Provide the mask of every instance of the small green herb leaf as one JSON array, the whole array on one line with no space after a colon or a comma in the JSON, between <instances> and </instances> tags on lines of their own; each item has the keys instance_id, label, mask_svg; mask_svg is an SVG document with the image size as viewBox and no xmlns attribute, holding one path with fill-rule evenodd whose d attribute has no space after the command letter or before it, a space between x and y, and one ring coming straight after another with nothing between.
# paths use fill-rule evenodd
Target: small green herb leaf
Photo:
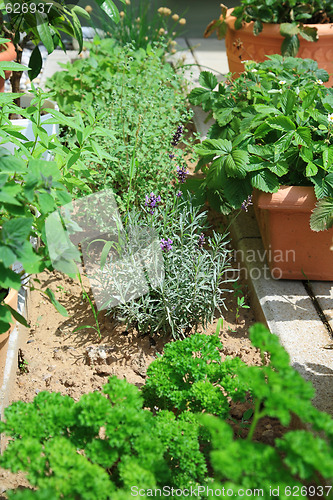
<instances>
[{"instance_id":1,"label":"small green herb leaf","mask_svg":"<svg viewBox=\"0 0 333 500\"><path fill-rule=\"evenodd\" d=\"M62 316L67 317L69 316L67 311L66 311L65 307L61 305L55 297L54 292L48 288L47 288L45 292L44 292L49 298L51 302L54 306L56 309Z\"/></svg>"}]
</instances>

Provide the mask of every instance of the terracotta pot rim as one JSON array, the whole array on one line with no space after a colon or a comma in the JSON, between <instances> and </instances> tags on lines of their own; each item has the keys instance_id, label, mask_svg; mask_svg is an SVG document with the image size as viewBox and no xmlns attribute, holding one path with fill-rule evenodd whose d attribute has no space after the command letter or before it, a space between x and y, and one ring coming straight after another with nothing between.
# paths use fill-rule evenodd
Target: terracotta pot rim
<instances>
[{"instance_id":1,"label":"terracotta pot rim","mask_svg":"<svg viewBox=\"0 0 333 500\"><path fill-rule=\"evenodd\" d=\"M253 28L254 22L252 21L249 23L244 23L240 30L236 30L234 26L236 18L232 13L234 9L230 8L227 12L226 21L228 28L233 30L237 32L238 31L253 33ZM333 36L333 23L317 24L308 24L304 23L304 26L312 27L313 28L317 28L319 37ZM270 37L271 35L279 36L283 41L284 37L280 35L280 24L267 23L263 23L263 29L259 36L266 36ZM312 41L307 43L313 43Z\"/></svg>"},{"instance_id":2,"label":"terracotta pot rim","mask_svg":"<svg viewBox=\"0 0 333 500\"><path fill-rule=\"evenodd\" d=\"M307 212L313 210L317 199L315 195L314 188L311 186L280 186L279 190L275 193L266 193L258 190L254 190L254 199L259 208L273 210L296 210L300 212Z\"/></svg>"},{"instance_id":3,"label":"terracotta pot rim","mask_svg":"<svg viewBox=\"0 0 333 500\"><path fill-rule=\"evenodd\" d=\"M6 45L6 49L1 51L0 54L0 61L2 62L6 61L7 62L15 61L16 59L16 52L14 44L10 41L11 42L7 42L3 45ZM12 72L7 70L5 70L5 79L1 77L0 78L0 88L1 86L0 92L4 92L4 80L9 78L10 77Z\"/></svg>"}]
</instances>

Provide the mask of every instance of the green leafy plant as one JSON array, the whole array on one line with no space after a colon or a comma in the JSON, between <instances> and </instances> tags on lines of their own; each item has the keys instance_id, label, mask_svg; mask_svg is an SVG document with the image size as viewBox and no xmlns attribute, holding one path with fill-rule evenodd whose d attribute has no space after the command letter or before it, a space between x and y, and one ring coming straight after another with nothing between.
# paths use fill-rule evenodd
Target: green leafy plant
<instances>
[{"instance_id":1,"label":"green leafy plant","mask_svg":"<svg viewBox=\"0 0 333 500\"><path fill-rule=\"evenodd\" d=\"M221 315L227 289L221 287L228 281L224 274L229 267L230 252L227 248L227 236L213 232L212 236L203 237L206 224L206 214L189 199L182 201L180 195L166 200L164 206L158 206L158 197L152 194L146 197L146 208L136 209L125 215L124 226L128 239L134 234L146 234L152 231L163 256L164 277L157 272L155 280L147 275L147 284L149 291L137 299L123 301L118 305L110 308L110 314L122 321L126 321L128 326L136 327L140 334L161 335L171 335L175 338L183 338L202 324L205 328L213 319L217 309ZM135 248L144 250L148 240L143 237L141 242L135 243ZM127 277L124 281L126 290L129 286ZM121 258L127 256L126 251Z\"/></svg>"},{"instance_id":2,"label":"green leafy plant","mask_svg":"<svg viewBox=\"0 0 333 500\"><path fill-rule=\"evenodd\" d=\"M5 72L10 71L24 71L28 69L26 66L10 61L0 61L0 77L5 79L6 75ZM10 43L10 39L8 38L0 38L0 48L4 50L7 48L9 43Z\"/></svg>"},{"instance_id":3,"label":"green leafy plant","mask_svg":"<svg viewBox=\"0 0 333 500\"><path fill-rule=\"evenodd\" d=\"M84 287L80 273L78 273L77 276L82 290L83 300L87 300L89 304L94 317L95 322L95 326L89 325L83 325L76 327L73 331L73 333L82 330L89 329L93 329L97 334L99 338L101 338L101 334L98 317L98 312L97 312L92 300Z\"/></svg>"},{"instance_id":4,"label":"green leafy plant","mask_svg":"<svg viewBox=\"0 0 333 500\"><path fill-rule=\"evenodd\" d=\"M331 488L324 484L329 484L332 476L333 444L333 421L328 414L322 413L312 406L313 389L310 383L305 381L290 365L289 356L279 344L278 338L270 333L263 325L257 324L250 328L250 335L253 345L260 348L262 354L269 353L270 360L267 365L260 367L241 366L238 371L240 381L249 382L251 395L254 403L254 412L251 424L246 440L241 439L235 440L230 425L212 416L204 415L199 420L210 429L213 448L211 459L217 481L212 488L230 488L235 492L244 488L259 489L263 496L271 494L272 490L278 491L278 498L287 499L292 492L302 491L302 495L311 495L324 490L327 497L331 496ZM278 419L285 426L289 425L293 413L297 415L305 427L301 430L289 430L280 438L276 439L274 447L265 445L253 439L256 428L261 418L268 416ZM308 428L312 428L313 434ZM320 437L317 431L321 431Z\"/></svg>"},{"instance_id":5,"label":"green leafy plant","mask_svg":"<svg viewBox=\"0 0 333 500\"><path fill-rule=\"evenodd\" d=\"M237 374L238 368L243 364L239 358L232 358L228 357L222 363L221 356L223 345L216 335L206 336L199 334L195 334L179 342L168 343L164 349L163 355L158 357L149 367L147 373L147 379L142 391L144 398L144 405L153 409L166 409L171 410L178 414L185 411L199 412L204 411L223 417L228 416L229 408L228 398L235 400L244 400L249 384L239 381Z\"/></svg>"},{"instance_id":6,"label":"green leafy plant","mask_svg":"<svg viewBox=\"0 0 333 500\"><path fill-rule=\"evenodd\" d=\"M23 353L21 349L19 349L18 352L18 367L19 371L21 374L30 372L29 371L29 364L24 357Z\"/></svg>"},{"instance_id":7,"label":"green leafy plant","mask_svg":"<svg viewBox=\"0 0 333 500\"><path fill-rule=\"evenodd\" d=\"M41 236L45 219L49 211L54 210L57 204L71 199L63 185L59 182L61 175L55 163L36 159L25 161L8 154L8 152L1 147L0 156L1 185L0 196L0 264L1 274L0 287L5 288L13 288L18 290L21 286L21 279L20 275L11 270L11 266L17 261L22 264L24 272L29 273L40 272L45 266L47 259L44 246L36 252L29 238ZM15 318L26 325L26 321L16 312L11 309L7 304L1 303L0 309L1 313L0 332L4 332L8 329L12 313Z\"/></svg>"},{"instance_id":8,"label":"green leafy plant","mask_svg":"<svg viewBox=\"0 0 333 500\"><path fill-rule=\"evenodd\" d=\"M55 393L40 392L32 403L16 402L6 409L6 424L0 423L1 431L10 433L14 439L9 445L0 460L2 466L14 471L23 470L28 472L28 481L41 491L50 490L56 498L96 498L100 499L117 498L117 492L129 495L132 487L145 488L161 487L168 485L178 488L204 483L207 470L204 457L199 449L199 425L192 414L177 418L169 411L160 412L156 418L147 410L142 409L143 401L138 389L124 380L112 377L103 389L103 393L97 392L83 395L77 404L71 398ZM67 481L70 473L71 481ZM19 420L22 425L18 428Z\"/></svg>"},{"instance_id":9,"label":"green leafy plant","mask_svg":"<svg viewBox=\"0 0 333 500\"><path fill-rule=\"evenodd\" d=\"M247 305L245 301L245 297L243 296L239 297L238 295L237 299L236 312L235 320L236 318L236 323L238 323L240 318L240 309L248 309L251 307Z\"/></svg>"},{"instance_id":10,"label":"green leafy plant","mask_svg":"<svg viewBox=\"0 0 333 500\"><path fill-rule=\"evenodd\" d=\"M128 206L139 205L147 192L158 191L164 199L172 190L171 182L175 177L175 165L184 166L186 154L190 148L179 149L172 146L173 137L179 125L183 125L188 121L192 114L188 109L181 75L177 75L169 64L162 61L163 49L148 45L146 49L133 50L131 47L123 48L117 45L114 40L106 39L101 41L96 39L90 50L90 57L65 66L65 71L56 73L49 82L49 86L56 94L56 99L62 112L68 115L75 115L75 119L69 118L67 123L65 144L70 150L75 147L79 139L75 127L75 121L85 108L93 108L95 115L99 117L99 126L108 131L99 137L94 147L109 154L97 163L81 158L73 164L75 168L79 165L75 172L76 182L87 186L93 191L110 188L114 191L119 209L124 213ZM83 113L83 122L89 129L90 125ZM185 130L181 141L186 141ZM70 170L69 176L73 183L73 176Z\"/></svg>"},{"instance_id":11,"label":"green leafy plant","mask_svg":"<svg viewBox=\"0 0 333 500\"><path fill-rule=\"evenodd\" d=\"M131 1L127 1L120 13L119 19L110 20L100 15L93 10L91 14L92 25L97 24L101 26L104 32L122 45L130 44L136 49L142 48L146 49L149 44L156 43L165 50L171 52L175 50L176 43L174 38L178 38L182 35L182 30L186 22L185 18L176 13L172 13L171 9L164 7L156 8L156 3L148 0L144 0L139 2Z\"/></svg>"},{"instance_id":12,"label":"green leafy plant","mask_svg":"<svg viewBox=\"0 0 333 500\"><path fill-rule=\"evenodd\" d=\"M234 293L237 303L236 301L236 306L235 317L236 323L238 323L240 318L240 309L248 309L251 307L246 304L246 300L244 296L241 288L239 284L240 283L235 282L233 285Z\"/></svg>"},{"instance_id":13,"label":"green leafy plant","mask_svg":"<svg viewBox=\"0 0 333 500\"><path fill-rule=\"evenodd\" d=\"M221 345L217 337L197 334L183 341L177 341L166 346L165 353L152 364L143 394L134 386L113 376L100 392L84 394L78 402L57 393L40 392L31 403L15 402L5 409L5 421L0 423L0 431L12 438L0 459L0 466L15 472L24 470L30 483L37 491L26 490L8 493L9 498L30 499L31 495L41 499L76 498L125 499L141 490L140 496L147 499L160 489L164 492L174 489L191 489L202 499L212 496L211 490L228 492L228 496L242 499L247 488L264 498L271 496L285 500L292 495L330 497L333 460L333 420L329 415L319 411L312 405L313 389L290 365L289 357L278 341L263 325L257 324L251 328L250 334L253 344L270 357L263 366L247 366L239 360L228 358L221 363ZM243 396L246 389L253 400L253 412L250 408L243 416L245 428L250 427L246 439L240 439L234 432L228 418L226 396L239 399L238 387ZM271 444L264 444L255 432L261 418L269 416L288 426L294 413L308 428L297 430L285 429L285 433ZM152 411L145 408L147 398ZM209 415L208 410L221 416ZM169 406L173 411L161 410Z\"/></svg>"},{"instance_id":14,"label":"green leafy plant","mask_svg":"<svg viewBox=\"0 0 333 500\"><path fill-rule=\"evenodd\" d=\"M324 197L318 201L311 215L310 220L310 225L311 229L318 232L323 230L330 229L333 225L333 197Z\"/></svg>"},{"instance_id":15,"label":"green leafy plant","mask_svg":"<svg viewBox=\"0 0 333 500\"><path fill-rule=\"evenodd\" d=\"M276 192L280 185L296 185L313 186L317 198L333 195L333 91L324 87L322 82L328 79L327 73L317 68L317 63L313 61L272 55L267 61L258 64L250 61L246 63L246 72L234 81L228 79L226 83L217 84L216 78L209 72L202 72L200 78L201 88L197 88L192 91L189 98L193 104L201 104L204 110L210 112L216 121L209 131L208 138L195 148L201 158L197 168L202 168L206 175L201 187L208 190L211 203L216 207L225 211L241 207L244 201L252 194L253 188L266 192Z\"/></svg>"},{"instance_id":16,"label":"green leafy plant","mask_svg":"<svg viewBox=\"0 0 333 500\"><path fill-rule=\"evenodd\" d=\"M0 268L1 272L0 288L4 290L11 288L19 290L21 286L21 276L10 268L16 262L22 263L22 273L32 274L40 272L46 267L51 267L45 231L45 222L49 214L60 206L70 202L72 197L67 188L73 191L81 187L70 176L68 172L80 167L80 157L94 161L102 159L104 153L94 146L96 136L105 134L103 128L96 124L97 119L88 108L87 115L91 124L85 128L81 119L74 122L80 140L76 146L70 149L60 143L56 136L48 136L40 120L40 111L44 101L50 95L38 89L33 89L32 105L24 111L13 102L15 98L22 94L0 94L1 111L0 116L0 144L10 142L15 146L14 155L0 146ZM7 331L12 317L28 326L24 318L3 301L4 297L2 293L0 308L0 333ZM32 141L27 139L8 118L11 113L15 113L19 111L31 121L35 136ZM52 290L48 289L43 292L60 313L67 316L66 310L56 299ZM55 117L48 121L63 120L68 123L69 118L54 110ZM41 160L42 155L47 151L51 152L56 156L54 161ZM33 243L38 240L42 242L37 250ZM73 166L77 160L78 166ZM30 289L35 289L33 284Z\"/></svg>"},{"instance_id":17,"label":"green leafy plant","mask_svg":"<svg viewBox=\"0 0 333 500\"><path fill-rule=\"evenodd\" d=\"M64 33L76 39L79 44L79 50L82 51L83 39L81 25L78 16L89 19L90 17L86 10L77 5L71 5L62 0L58 2L42 2L38 3L28 2L16 2L13 0L7 0L0 5L0 16L1 31L5 36L9 38L14 45L16 53L16 63L21 63L22 53L28 42L32 42L35 47L31 55L29 63L29 76L31 80L38 76L42 67L42 57L38 45L41 41L46 48L49 55L58 46L65 50L61 35ZM104 15L108 16L116 20L119 15L118 11L112 0L97 0L97 4L103 9ZM11 76L12 92L17 93L20 89L20 79L23 72L15 71Z\"/></svg>"},{"instance_id":18,"label":"green leafy plant","mask_svg":"<svg viewBox=\"0 0 333 500\"><path fill-rule=\"evenodd\" d=\"M258 0L254 3L250 0L241 0L241 4L233 9L232 14L236 18L235 25L235 29L240 29L244 23L253 22L253 31L254 35L259 36L265 23L280 24L280 33L284 38L281 47L281 54L284 56L296 56L299 49L300 41L299 36L310 42L316 42L318 38L316 27L306 26L312 24L333 23L333 7L330 0L289 0L282 2L278 0ZM211 22L207 27L204 36L209 37L215 30L219 39L224 38L228 28L226 21L227 7L221 4L222 12L220 18Z\"/></svg>"}]
</instances>

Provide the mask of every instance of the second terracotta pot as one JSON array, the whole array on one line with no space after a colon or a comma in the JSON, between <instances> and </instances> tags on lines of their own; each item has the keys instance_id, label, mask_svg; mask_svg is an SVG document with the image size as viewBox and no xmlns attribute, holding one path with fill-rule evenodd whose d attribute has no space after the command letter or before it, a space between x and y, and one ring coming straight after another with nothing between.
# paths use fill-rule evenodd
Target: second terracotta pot
<instances>
[{"instance_id":1,"label":"second terracotta pot","mask_svg":"<svg viewBox=\"0 0 333 500\"><path fill-rule=\"evenodd\" d=\"M14 328L16 321L14 319L8 331L0 335L0 388L2 385L5 366L8 346L10 334ZM13 309L17 310L18 298L18 290L10 289L8 294L4 301L5 303L10 305Z\"/></svg>"},{"instance_id":2,"label":"second terracotta pot","mask_svg":"<svg viewBox=\"0 0 333 500\"><path fill-rule=\"evenodd\" d=\"M0 53L0 61L4 61L9 62L14 61L16 58L16 54L15 47L12 42L8 42L4 45L6 45L6 50L2 50ZM0 92L4 92L5 80L4 78L0 77ZM7 79L11 76L11 71L5 71L6 80Z\"/></svg>"},{"instance_id":3,"label":"second terracotta pot","mask_svg":"<svg viewBox=\"0 0 333 500\"><path fill-rule=\"evenodd\" d=\"M280 24L264 24L262 32L256 37L253 33L253 22L244 24L242 28L238 30L235 29L234 24L236 19L232 14L233 9L229 9L227 15L226 21L228 25L226 37L226 46L229 70L238 76L244 69L243 60L254 60L258 62L262 62L266 59L265 55L277 54L281 54L281 45L284 39L280 34ZM330 75L330 80L324 84L328 87L333 86L333 24L313 24L308 26L317 28L319 37L317 42L308 42L299 35L300 43L300 47L297 56L304 59L309 58L318 62L318 67L326 70Z\"/></svg>"},{"instance_id":4,"label":"second terracotta pot","mask_svg":"<svg viewBox=\"0 0 333 500\"><path fill-rule=\"evenodd\" d=\"M317 232L312 231L310 227L310 216L316 202L316 198L312 187L282 186L277 193L265 193L258 191L254 192L253 201L256 215L265 250L265 257L268 262L272 276L277 279L306 280L304 279L333 281L333 229Z\"/></svg>"}]
</instances>

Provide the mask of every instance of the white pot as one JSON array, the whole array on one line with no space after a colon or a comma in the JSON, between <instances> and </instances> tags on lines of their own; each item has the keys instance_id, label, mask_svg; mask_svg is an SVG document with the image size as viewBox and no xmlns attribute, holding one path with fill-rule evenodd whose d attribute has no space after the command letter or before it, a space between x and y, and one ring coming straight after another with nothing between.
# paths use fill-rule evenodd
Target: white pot
<instances>
[{"instance_id":1,"label":"white pot","mask_svg":"<svg viewBox=\"0 0 333 500\"><path fill-rule=\"evenodd\" d=\"M33 132L32 123L29 119L22 118L11 120L11 122L13 125L21 127L20 133L26 137L28 141L35 141L35 136ZM43 123L52 117L50 113L48 113L41 116L41 124L44 129L50 138L51 135L58 135L59 131L59 124L49 124L43 125ZM22 96L20 102L22 108L26 108L30 106L31 102L34 97L32 94L27 94ZM50 100L46 100L42 106L42 108L48 108L58 110L58 107L56 103ZM10 142L8 143L1 144L1 147L3 147L12 153L14 153L14 150L19 147L14 144ZM50 152L46 151L42 156L42 159L50 161L52 156Z\"/></svg>"}]
</instances>

